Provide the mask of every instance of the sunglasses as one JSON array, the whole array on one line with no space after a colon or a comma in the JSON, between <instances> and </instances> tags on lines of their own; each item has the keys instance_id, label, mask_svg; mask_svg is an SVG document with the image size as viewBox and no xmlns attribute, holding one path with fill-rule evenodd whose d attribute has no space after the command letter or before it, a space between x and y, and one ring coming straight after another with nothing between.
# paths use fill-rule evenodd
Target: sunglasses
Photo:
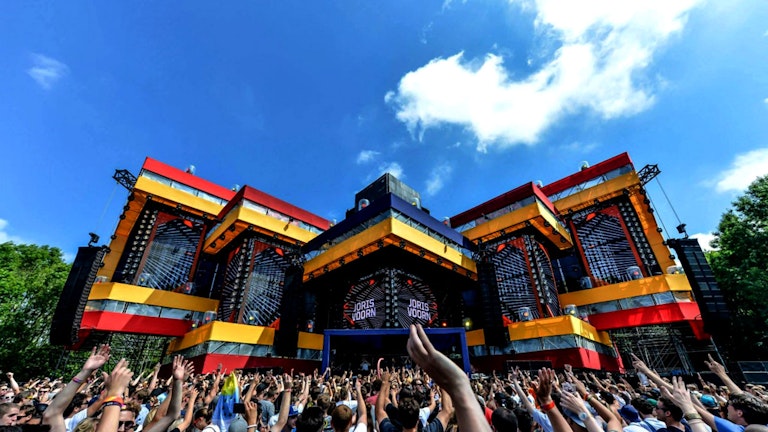
<instances>
[{"instance_id":1,"label":"sunglasses","mask_svg":"<svg viewBox=\"0 0 768 432\"><path fill-rule=\"evenodd\" d=\"M126 430L131 429L133 429L135 424L133 421L120 421L118 424L118 429L120 429L120 427L124 427Z\"/></svg>"}]
</instances>

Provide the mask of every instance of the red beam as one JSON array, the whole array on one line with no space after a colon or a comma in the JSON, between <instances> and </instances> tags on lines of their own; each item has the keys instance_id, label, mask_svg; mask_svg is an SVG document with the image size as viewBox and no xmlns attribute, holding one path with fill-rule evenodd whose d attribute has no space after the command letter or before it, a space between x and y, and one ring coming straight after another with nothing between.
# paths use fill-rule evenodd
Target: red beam
<instances>
[{"instance_id":1,"label":"red beam","mask_svg":"<svg viewBox=\"0 0 768 432\"><path fill-rule=\"evenodd\" d=\"M551 361L553 368L563 368L565 364L569 364L575 367L597 370L623 371L624 367L620 358L615 358L583 348L568 348L566 349L537 351L528 353L493 356L477 357L472 359L472 366L478 370L488 373L495 370L502 371L506 369L506 361L510 360L515 361Z\"/></svg>"},{"instance_id":2,"label":"red beam","mask_svg":"<svg viewBox=\"0 0 768 432\"><path fill-rule=\"evenodd\" d=\"M506 206L532 196L536 196L553 214L557 214L555 207L548 198L546 194L537 186L534 183L530 182L504 193L468 210L461 213L450 218L451 227L458 227L463 225L484 215L489 214Z\"/></svg>"},{"instance_id":3,"label":"red beam","mask_svg":"<svg viewBox=\"0 0 768 432\"><path fill-rule=\"evenodd\" d=\"M234 370L260 368L281 368L287 373L293 369L295 374L302 372L311 375L314 370L321 367L321 362L318 360L311 360L269 357L254 357L243 355L233 355L209 353L193 357L188 359L194 363L196 373L210 373L215 371L220 363L225 371L230 372ZM166 366L170 370L169 365Z\"/></svg>"},{"instance_id":4,"label":"red beam","mask_svg":"<svg viewBox=\"0 0 768 432\"><path fill-rule=\"evenodd\" d=\"M219 219L223 219L230 210L245 199L264 206L323 230L326 230L331 226L329 221L314 214L273 196L246 185L236 194L232 198L219 214Z\"/></svg>"},{"instance_id":5,"label":"red beam","mask_svg":"<svg viewBox=\"0 0 768 432\"><path fill-rule=\"evenodd\" d=\"M628 154L625 152L581 171L547 185L542 188L544 194L551 196L577 185L605 174L623 166L632 165L632 162Z\"/></svg>"},{"instance_id":6,"label":"red beam","mask_svg":"<svg viewBox=\"0 0 768 432\"><path fill-rule=\"evenodd\" d=\"M142 168L143 169L160 175L215 196L228 201L235 195L235 192L219 185L186 172L151 158L147 157Z\"/></svg>"},{"instance_id":7,"label":"red beam","mask_svg":"<svg viewBox=\"0 0 768 432\"><path fill-rule=\"evenodd\" d=\"M636 327L657 324L667 324L684 321L690 321L693 327L697 321L701 321L701 313L696 303L692 302L674 303L596 314L588 315L589 323L594 326L597 330L604 331L628 327ZM709 337L701 332L697 337ZM695 326L693 331L697 332Z\"/></svg>"},{"instance_id":8,"label":"red beam","mask_svg":"<svg viewBox=\"0 0 768 432\"><path fill-rule=\"evenodd\" d=\"M83 318L81 324L81 331L99 331L154 335L179 337L184 335L191 330L191 321L175 319L152 317L105 311L88 311L83 313Z\"/></svg>"}]
</instances>

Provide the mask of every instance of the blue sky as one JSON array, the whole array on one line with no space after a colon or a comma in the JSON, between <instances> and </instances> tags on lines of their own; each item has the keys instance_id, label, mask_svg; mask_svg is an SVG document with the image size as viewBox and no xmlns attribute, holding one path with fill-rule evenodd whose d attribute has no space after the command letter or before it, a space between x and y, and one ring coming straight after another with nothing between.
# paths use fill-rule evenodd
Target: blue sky
<instances>
[{"instance_id":1,"label":"blue sky","mask_svg":"<svg viewBox=\"0 0 768 432\"><path fill-rule=\"evenodd\" d=\"M70 258L93 230L107 240L115 225L127 193L110 179L116 167L137 173L146 155L180 168L195 164L199 176L226 186L248 184L329 219L340 219L353 204L354 193L388 170L422 193L422 202L438 219L458 213L528 181L550 182L577 171L582 161L595 163L627 150L638 168L657 163L662 171L659 180L690 234L712 232L732 200L757 176L768 174L768 4L758 0L733 2L696 0L624 2L606 0L350 1L274 1L254 2L0 2L0 239L60 246ZM664 224L673 232L677 222L655 180L648 188Z\"/></svg>"}]
</instances>

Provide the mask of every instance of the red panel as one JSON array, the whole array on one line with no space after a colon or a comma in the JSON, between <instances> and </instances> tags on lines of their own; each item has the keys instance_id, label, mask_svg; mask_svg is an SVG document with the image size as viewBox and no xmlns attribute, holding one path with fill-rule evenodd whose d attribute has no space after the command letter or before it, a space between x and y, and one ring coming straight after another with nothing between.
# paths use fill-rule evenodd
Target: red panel
<instances>
[{"instance_id":1,"label":"red panel","mask_svg":"<svg viewBox=\"0 0 768 432\"><path fill-rule=\"evenodd\" d=\"M589 315L589 323L597 329L602 331L630 327L634 327L657 324L666 324L683 321L701 321L701 313L696 303L692 302L686 303L675 303L625 310Z\"/></svg>"},{"instance_id":2,"label":"red panel","mask_svg":"<svg viewBox=\"0 0 768 432\"><path fill-rule=\"evenodd\" d=\"M101 311L88 311L83 314L81 325L82 331L96 330L101 331L140 334L147 334L165 336L179 337L185 335L191 328L191 322L184 320L142 316L122 313Z\"/></svg>"},{"instance_id":3,"label":"red panel","mask_svg":"<svg viewBox=\"0 0 768 432\"><path fill-rule=\"evenodd\" d=\"M578 368L587 368L596 370L623 371L624 369L620 358L615 358L583 348L569 348L567 349L538 351L530 353L507 355L477 357L472 359L472 367L479 371L489 373L494 370L499 371L505 370L507 360L536 361L550 361L555 368L563 368L566 363Z\"/></svg>"},{"instance_id":4,"label":"red panel","mask_svg":"<svg viewBox=\"0 0 768 432\"><path fill-rule=\"evenodd\" d=\"M615 169L628 165L632 165L632 162L627 153L625 152L569 176L549 184L542 188L543 193L549 196L556 194L584 182L605 174Z\"/></svg>"},{"instance_id":5,"label":"red panel","mask_svg":"<svg viewBox=\"0 0 768 432\"><path fill-rule=\"evenodd\" d=\"M223 219L227 213L244 199L263 205L293 218L304 222L326 231L330 226L330 222L316 215L273 196L249 186L244 186L230 201L222 210L219 215L219 219Z\"/></svg>"},{"instance_id":6,"label":"red panel","mask_svg":"<svg viewBox=\"0 0 768 432\"><path fill-rule=\"evenodd\" d=\"M295 373L302 373L311 374L316 369L321 368L321 362L318 360L310 360L267 357L254 357L242 355L210 354L211 353L189 358L194 363L196 373L210 373L216 370L220 363L224 370L230 372L237 369L266 368L283 368L284 371L289 372L292 368Z\"/></svg>"},{"instance_id":7,"label":"red panel","mask_svg":"<svg viewBox=\"0 0 768 432\"><path fill-rule=\"evenodd\" d=\"M478 218L485 214L491 213L505 206L534 195L554 214L557 214L555 207L538 186L531 182L504 193L477 206L450 218L451 226L458 227Z\"/></svg>"},{"instance_id":8,"label":"red panel","mask_svg":"<svg viewBox=\"0 0 768 432\"><path fill-rule=\"evenodd\" d=\"M235 192L216 184L181 170L148 157L147 157L142 168L144 169L171 179L178 182L218 197L229 201L235 194Z\"/></svg>"}]
</instances>

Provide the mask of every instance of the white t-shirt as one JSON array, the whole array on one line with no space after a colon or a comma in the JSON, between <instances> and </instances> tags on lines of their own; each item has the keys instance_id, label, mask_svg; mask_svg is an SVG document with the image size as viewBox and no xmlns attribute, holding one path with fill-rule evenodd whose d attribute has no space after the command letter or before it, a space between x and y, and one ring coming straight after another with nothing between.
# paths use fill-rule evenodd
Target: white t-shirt
<instances>
[{"instance_id":1,"label":"white t-shirt","mask_svg":"<svg viewBox=\"0 0 768 432\"><path fill-rule=\"evenodd\" d=\"M66 432L72 432L76 428L79 423L88 418L87 413L89 409L85 408L76 413L70 418L65 420Z\"/></svg>"}]
</instances>

